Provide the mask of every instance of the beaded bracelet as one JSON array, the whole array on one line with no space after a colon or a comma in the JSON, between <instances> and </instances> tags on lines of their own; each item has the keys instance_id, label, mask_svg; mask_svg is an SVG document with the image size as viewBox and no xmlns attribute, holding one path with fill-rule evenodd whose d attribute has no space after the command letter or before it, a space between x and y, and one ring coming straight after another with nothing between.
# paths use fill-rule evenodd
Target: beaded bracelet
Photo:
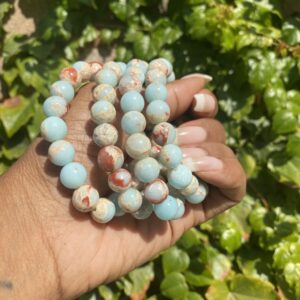
<instances>
[{"instance_id":1,"label":"beaded bracelet","mask_svg":"<svg viewBox=\"0 0 300 300\"><path fill-rule=\"evenodd\" d=\"M54 83L50 89L51 97L47 98L43 106L46 117L41 126L41 134L47 141L52 142L48 151L50 162L62 167L60 174L60 181L66 188L75 189L72 198L73 207L82 212L91 212L92 218L99 223L107 223L115 216L121 216L128 212L138 219L146 219L154 212L157 217L162 220L169 220L181 218L185 212L184 200L196 204L202 202L208 193L208 188L206 184L195 177L189 169L182 162L182 153L180 148L174 144L176 137L176 130L173 125L167 122L170 115L170 109L167 103L167 92L166 83L175 79L172 65L166 59L160 58L148 63L142 60L134 59L127 64L120 62L108 62L102 66L96 62L89 63L81 61L77 62L71 67L63 69L60 74L61 80ZM63 140L67 133L67 125L61 118L66 114L68 104L75 96L74 88L89 80L93 80L98 84L93 90L94 103L91 109L92 120L97 124L93 133L93 140L100 148L97 158L99 168L108 174L108 185L112 191L108 198L99 196L98 191L86 183L87 173L84 167L78 162L73 162L75 153L74 148L71 143ZM123 151L116 145L119 135L117 128L113 124L116 118L116 111L114 104L118 103L118 94L122 95L119 102L122 113L121 127L126 135L125 148L127 156L126 161Z\"/></svg>"}]
</instances>

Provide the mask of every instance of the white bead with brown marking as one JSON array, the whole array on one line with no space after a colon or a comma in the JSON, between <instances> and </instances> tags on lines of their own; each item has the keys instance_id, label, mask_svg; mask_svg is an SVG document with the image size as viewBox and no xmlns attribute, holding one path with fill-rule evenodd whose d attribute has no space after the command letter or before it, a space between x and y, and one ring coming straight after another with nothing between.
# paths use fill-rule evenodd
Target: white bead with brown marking
<instances>
[{"instance_id":1,"label":"white bead with brown marking","mask_svg":"<svg viewBox=\"0 0 300 300\"><path fill-rule=\"evenodd\" d=\"M99 194L97 190L91 186L89 185L83 185L77 189L73 192L72 201L73 206L78 210L82 212L87 212L91 211L95 208L97 203L99 200Z\"/></svg>"}]
</instances>

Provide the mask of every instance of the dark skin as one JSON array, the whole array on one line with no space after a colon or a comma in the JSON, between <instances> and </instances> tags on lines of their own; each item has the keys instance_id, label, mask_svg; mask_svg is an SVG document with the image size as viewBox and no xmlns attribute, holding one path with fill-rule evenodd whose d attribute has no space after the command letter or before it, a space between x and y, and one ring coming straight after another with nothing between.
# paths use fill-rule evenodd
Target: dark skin
<instances>
[{"instance_id":1,"label":"dark skin","mask_svg":"<svg viewBox=\"0 0 300 300\"><path fill-rule=\"evenodd\" d=\"M25 155L6 173L0 179L0 192L3 208L0 212L0 252L2 256L0 263L0 299L7 299L49 299L73 299L96 286L103 283L111 282L149 260L163 250L174 244L180 237L188 229L213 217L236 204L243 198L246 188L246 176L233 151L225 145L225 132L223 126L217 121L213 119L217 111L217 100L209 91L204 89L205 79L200 76L192 76L185 79L178 80L168 85L169 94L168 99L171 109L171 118L176 119L188 111L192 112L194 119L180 126L201 126L206 132L204 140L195 142L194 136L190 136L190 142L180 145L183 148L191 147L220 162L221 168L210 171L208 167L194 173L210 185L210 192L205 201L196 205L187 205L183 218L167 222L161 221L154 216L140 222L129 215L113 219L109 224L99 224L93 221L90 216L76 211L70 204L71 192L60 185L58 179L59 169L51 164L47 158L48 143L39 138L31 145ZM66 139L74 144L76 152L75 161L79 161L87 168L89 175L88 182L98 189L102 196L107 192L106 177L95 164L98 148L92 142L91 135L93 126L91 122L89 109L92 102L92 83L82 88L74 100L65 119L69 129ZM194 111L194 97L198 93L212 96L214 100L214 106L204 111Z\"/></svg>"}]
</instances>

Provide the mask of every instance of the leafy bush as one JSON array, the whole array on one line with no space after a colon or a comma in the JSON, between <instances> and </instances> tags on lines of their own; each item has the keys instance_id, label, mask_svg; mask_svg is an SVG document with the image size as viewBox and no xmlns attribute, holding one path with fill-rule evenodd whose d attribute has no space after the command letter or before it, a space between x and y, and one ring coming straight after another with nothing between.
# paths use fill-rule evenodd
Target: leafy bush
<instances>
[{"instance_id":1,"label":"leafy bush","mask_svg":"<svg viewBox=\"0 0 300 300\"><path fill-rule=\"evenodd\" d=\"M300 192L300 21L300 15L283 16L279 0L185 0L175 1L141 0L118 0L108 1L86 0L66 0L51 3L49 10L38 24L36 32L31 36L8 34L0 29L0 47L4 64L1 74L2 97L10 99L0 105L0 167L1 173L23 153L30 141L37 136L40 122L43 117L40 104L48 95L48 83L56 80L59 69L84 56L92 49L100 49L101 53L114 49L117 60L128 61L132 56L148 60L158 56L163 56L173 61L177 76L193 72L209 73L215 78L210 86L219 98L220 112L218 117L224 124L228 133L227 143L235 149L249 177L248 194L241 204L206 223L187 232L176 245L144 266L108 286L102 286L81 299L87 299L96 294L107 300L128 297L132 299L186 299L190 300L213 299L300 299ZM2 22L12 9L8 1L0 3L0 18Z\"/></svg>"}]
</instances>

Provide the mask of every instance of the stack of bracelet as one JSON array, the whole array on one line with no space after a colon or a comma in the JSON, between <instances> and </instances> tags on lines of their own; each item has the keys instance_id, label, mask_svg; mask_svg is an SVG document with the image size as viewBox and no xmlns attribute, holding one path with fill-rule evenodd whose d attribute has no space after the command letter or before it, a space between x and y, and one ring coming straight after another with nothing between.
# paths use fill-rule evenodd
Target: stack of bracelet
<instances>
[{"instance_id":1,"label":"stack of bracelet","mask_svg":"<svg viewBox=\"0 0 300 300\"><path fill-rule=\"evenodd\" d=\"M99 223L107 223L113 218L129 213L137 219L147 219L153 212L160 220L171 220L181 218L185 212L184 200L194 204L202 202L208 193L208 188L206 184L195 177L189 168L182 163L182 151L176 144L176 130L172 124L167 122L170 115L170 109L167 103L167 92L166 83L175 79L173 68L169 61L163 58L159 58L148 63L142 60L134 59L127 64L120 62L109 62L102 65L96 62L90 62L78 61L71 67L63 69L60 74L60 80L55 82L50 89L51 97L47 98L43 106L44 112L47 117L41 124L41 133L44 138L51 143L48 153L52 163L62 167L60 174L60 180L63 186L74 190L72 198L73 207L82 212L91 212L92 218ZM67 127L62 118L67 112L68 104L73 100L75 93L74 88L87 81L94 81L98 84L93 91L94 104L91 109L91 116L96 125L93 134L93 140L100 147L97 159L99 168L108 174L108 185L113 192L107 197L100 197L98 191L91 186L86 184L87 172L83 165L74 161L75 152L72 144L64 139L67 133ZM126 135L125 148L126 156L120 147L115 146L120 136L117 128L113 125L117 115L115 107L115 103L119 103L122 112L121 127Z\"/></svg>"}]
</instances>

